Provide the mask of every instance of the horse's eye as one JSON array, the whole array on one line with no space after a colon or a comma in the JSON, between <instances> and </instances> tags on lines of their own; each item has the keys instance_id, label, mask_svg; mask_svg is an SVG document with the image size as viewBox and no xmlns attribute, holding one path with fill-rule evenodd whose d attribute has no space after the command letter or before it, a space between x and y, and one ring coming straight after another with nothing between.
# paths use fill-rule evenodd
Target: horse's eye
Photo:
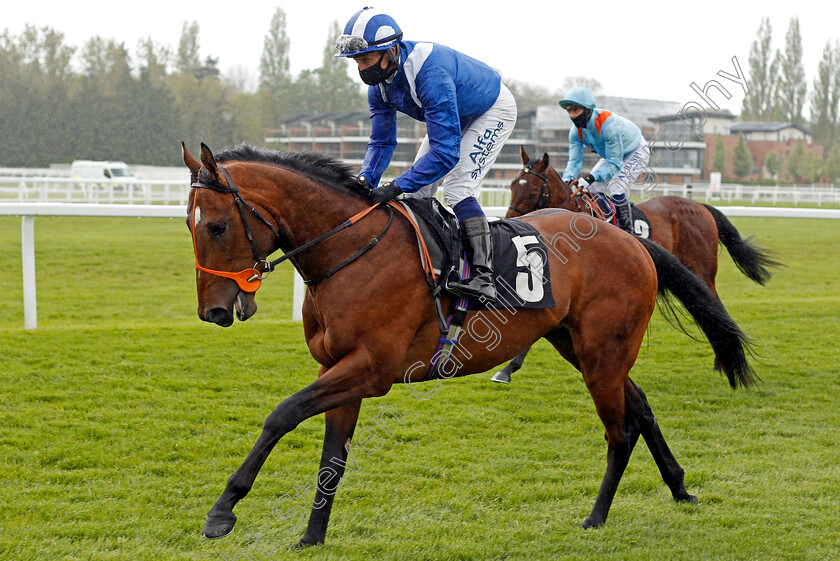
<instances>
[{"instance_id":1,"label":"horse's eye","mask_svg":"<svg viewBox=\"0 0 840 561\"><path fill-rule=\"evenodd\" d=\"M227 226L225 223L216 223L208 226L208 231L212 237L220 237L226 232Z\"/></svg>"}]
</instances>

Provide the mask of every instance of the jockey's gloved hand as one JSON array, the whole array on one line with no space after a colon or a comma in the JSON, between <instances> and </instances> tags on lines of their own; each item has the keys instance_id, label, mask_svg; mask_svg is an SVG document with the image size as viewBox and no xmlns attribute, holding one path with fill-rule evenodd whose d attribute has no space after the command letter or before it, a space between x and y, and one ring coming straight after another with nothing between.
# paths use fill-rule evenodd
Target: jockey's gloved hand
<instances>
[{"instance_id":1,"label":"jockey's gloved hand","mask_svg":"<svg viewBox=\"0 0 840 561\"><path fill-rule=\"evenodd\" d=\"M369 187L369 183L368 178L364 175L358 175L356 179L356 180L358 184L364 187Z\"/></svg>"},{"instance_id":2,"label":"jockey's gloved hand","mask_svg":"<svg viewBox=\"0 0 840 561\"><path fill-rule=\"evenodd\" d=\"M587 175L577 180L577 184L579 188L585 188L595 182L595 179L592 174L587 174Z\"/></svg>"},{"instance_id":3,"label":"jockey's gloved hand","mask_svg":"<svg viewBox=\"0 0 840 561\"><path fill-rule=\"evenodd\" d=\"M371 190L369 195L372 202L375 203L385 203L397 197L402 194L402 190L392 180L375 189Z\"/></svg>"}]
</instances>

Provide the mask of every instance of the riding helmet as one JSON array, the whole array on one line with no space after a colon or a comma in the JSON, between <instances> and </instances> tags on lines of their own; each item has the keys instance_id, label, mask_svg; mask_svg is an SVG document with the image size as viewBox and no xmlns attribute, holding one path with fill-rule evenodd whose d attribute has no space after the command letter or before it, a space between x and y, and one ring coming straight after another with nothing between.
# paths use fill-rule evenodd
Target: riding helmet
<instances>
[{"instance_id":1,"label":"riding helmet","mask_svg":"<svg viewBox=\"0 0 840 561\"><path fill-rule=\"evenodd\" d=\"M368 6L353 15L347 23L342 34L336 41L336 48L339 52L335 57L354 57L372 51L386 50L398 43L402 37L402 30L392 17Z\"/></svg>"},{"instance_id":2,"label":"riding helmet","mask_svg":"<svg viewBox=\"0 0 840 561\"><path fill-rule=\"evenodd\" d=\"M575 86L568 90L565 95L564 98L559 101L559 105L565 110L574 105L578 105L590 109L595 109L596 105L596 101L594 95L588 88L581 86Z\"/></svg>"}]
</instances>

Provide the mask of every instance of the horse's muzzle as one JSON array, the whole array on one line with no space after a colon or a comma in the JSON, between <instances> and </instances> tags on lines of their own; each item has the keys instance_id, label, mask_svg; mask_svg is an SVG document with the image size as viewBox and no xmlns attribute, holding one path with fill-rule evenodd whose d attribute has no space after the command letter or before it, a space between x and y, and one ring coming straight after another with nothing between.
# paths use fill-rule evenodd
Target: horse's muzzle
<instances>
[{"instance_id":1,"label":"horse's muzzle","mask_svg":"<svg viewBox=\"0 0 840 561\"><path fill-rule=\"evenodd\" d=\"M234 317L240 321L245 321L251 317L257 310L257 305L254 298L254 293L248 293L240 290L237 294L232 304L225 306L217 306L206 308L199 306L198 311L198 315L201 320L224 327L228 327L234 323Z\"/></svg>"},{"instance_id":2,"label":"horse's muzzle","mask_svg":"<svg viewBox=\"0 0 840 561\"><path fill-rule=\"evenodd\" d=\"M204 317L201 317L201 314L199 310L199 317L204 321L217 324L222 327L227 327L233 324L234 318L232 313L224 308L213 308L208 311Z\"/></svg>"}]
</instances>

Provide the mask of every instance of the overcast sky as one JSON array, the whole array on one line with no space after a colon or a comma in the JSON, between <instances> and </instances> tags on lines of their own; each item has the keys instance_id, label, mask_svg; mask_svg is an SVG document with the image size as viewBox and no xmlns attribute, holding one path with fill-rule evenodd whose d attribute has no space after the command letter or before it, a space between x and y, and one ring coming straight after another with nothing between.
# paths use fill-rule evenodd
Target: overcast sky
<instances>
[{"instance_id":1,"label":"overcast sky","mask_svg":"<svg viewBox=\"0 0 840 561\"><path fill-rule=\"evenodd\" d=\"M710 80L717 79L732 96L728 101L720 91L708 90L712 100L738 114L744 94L743 87L716 74L720 71L735 74L733 56L748 79L748 56L763 15L771 19L774 47L782 50L791 17L798 16L803 44L803 55L809 92L826 42L840 38L835 14L827 13L825 1L764 2L759 10L734 1L712 0L682 1L677 0L576 2L499 0L491 2L425 0L421 2L386 0L355 3L344 0L271 2L259 0L248 2L208 0L186 3L174 1L148 0L127 3L86 0L5 1L0 16L0 28L18 36L26 23L50 27L65 34L66 43L78 47L95 35L122 42L134 55L139 37L147 37L176 51L183 23L195 21L200 25L200 55L218 57L222 73L245 67L256 81L265 36L275 10L280 6L286 12L292 74L320 66L331 23L336 20L342 27L352 14L366 4L388 11L402 27L406 39L443 43L492 65L506 77L560 91L566 77L586 76L600 81L605 95L665 100L686 103L700 100L691 87L692 81L702 89Z\"/></svg>"}]
</instances>

